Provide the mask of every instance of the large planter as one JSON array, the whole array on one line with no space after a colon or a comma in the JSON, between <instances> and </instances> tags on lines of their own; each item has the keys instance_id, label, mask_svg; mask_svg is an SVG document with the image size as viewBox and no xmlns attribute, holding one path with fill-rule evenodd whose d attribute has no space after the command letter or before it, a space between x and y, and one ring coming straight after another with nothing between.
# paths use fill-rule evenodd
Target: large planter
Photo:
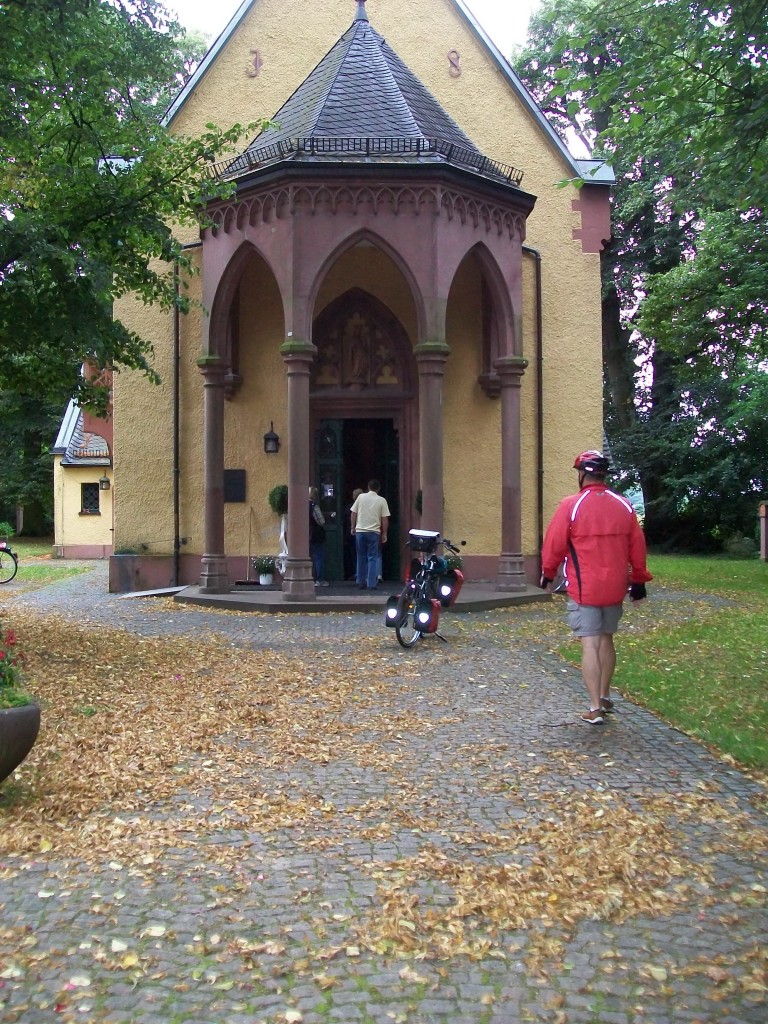
<instances>
[{"instance_id":1,"label":"large planter","mask_svg":"<svg viewBox=\"0 0 768 1024\"><path fill-rule=\"evenodd\" d=\"M0 785L24 761L37 739L41 718L40 707L36 702L25 706L0 709Z\"/></svg>"}]
</instances>

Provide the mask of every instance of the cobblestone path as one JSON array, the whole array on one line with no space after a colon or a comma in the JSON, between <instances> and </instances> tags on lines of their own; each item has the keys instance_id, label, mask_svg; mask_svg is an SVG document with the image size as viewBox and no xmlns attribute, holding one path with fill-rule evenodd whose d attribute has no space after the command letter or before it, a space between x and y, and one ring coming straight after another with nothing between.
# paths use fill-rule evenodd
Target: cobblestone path
<instances>
[{"instance_id":1,"label":"cobblestone path","mask_svg":"<svg viewBox=\"0 0 768 1024\"><path fill-rule=\"evenodd\" d=\"M447 645L433 639L404 652L376 614L266 616L171 609L167 602L107 595L103 565L82 576L9 598L5 605L153 637L214 633L231 646L276 652L305 665L308 681L295 702L296 753L282 760L270 755L268 731L222 729L223 757L199 764L199 785L168 800L132 793L103 811L118 829L127 823L177 836L154 857L115 859L109 848L56 859L48 853L0 858L0 1024L274 1024L511 1024L540 1021L552 1024L766 1024L766 999L766 792L758 783L625 699L601 729L578 722L584 699L579 674L536 641L537 608L446 617ZM325 755L300 756L304 715L320 713L340 666L360 687L334 720Z\"/></svg>"}]
</instances>

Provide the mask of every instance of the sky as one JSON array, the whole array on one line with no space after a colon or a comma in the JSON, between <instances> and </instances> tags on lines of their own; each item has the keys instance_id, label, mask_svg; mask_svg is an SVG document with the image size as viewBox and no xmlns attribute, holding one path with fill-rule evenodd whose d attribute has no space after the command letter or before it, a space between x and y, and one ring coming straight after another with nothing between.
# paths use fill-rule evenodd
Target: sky
<instances>
[{"instance_id":1,"label":"sky","mask_svg":"<svg viewBox=\"0 0 768 1024\"><path fill-rule=\"evenodd\" d=\"M540 0L465 0L466 4L505 56L510 54L513 45L523 43L530 13L539 6ZM165 0L165 5L177 15L180 22L188 29L200 29L213 40L226 26L229 20L241 4L242 0ZM354 12L354 3L350 0L350 23Z\"/></svg>"}]
</instances>

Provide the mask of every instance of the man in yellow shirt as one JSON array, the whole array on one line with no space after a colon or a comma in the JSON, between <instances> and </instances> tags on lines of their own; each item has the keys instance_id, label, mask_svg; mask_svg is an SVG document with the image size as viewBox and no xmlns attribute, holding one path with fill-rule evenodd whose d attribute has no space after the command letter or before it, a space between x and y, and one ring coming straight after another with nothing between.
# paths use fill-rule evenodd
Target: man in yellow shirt
<instances>
[{"instance_id":1,"label":"man in yellow shirt","mask_svg":"<svg viewBox=\"0 0 768 1024\"><path fill-rule=\"evenodd\" d=\"M386 544L390 513L386 500L379 495L380 483L374 479L368 482L368 490L357 497L351 509L351 533L355 539L357 560L356 583L359 589L376 589L378 580L378 557L380 545Z\"/></svg>"}]
</instances>

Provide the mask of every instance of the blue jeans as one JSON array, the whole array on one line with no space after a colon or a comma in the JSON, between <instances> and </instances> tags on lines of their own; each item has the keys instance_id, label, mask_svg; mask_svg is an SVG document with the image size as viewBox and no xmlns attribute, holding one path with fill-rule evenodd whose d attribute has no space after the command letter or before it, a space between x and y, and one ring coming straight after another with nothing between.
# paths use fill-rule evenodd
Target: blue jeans
<instances>
[{"instance_id":1,"label":"blue jeans","mask_svg":"<svg viewBox=\"0 0 768 1024\"><path fill-rule=\"evenodd\" d=\"M366 586L370 589L374 589L377 585L378 571L378 559L380 540L380 533L371 531L365 532L358 531L355 535L357 562L356 569L356 582L358 586Z\"/></svg>"},{"instance_id":2,"label":"blue jeans","mask_svg":"<svg viewBox=\"0 0 768 1024\"><path fill-rule=\"evenodd\" d=\"M324 571L324 541L317 543L310 543L309 548L310 556L313 567L313 574L316 581L322 580Z\"/></svg>"}]
</instances>

